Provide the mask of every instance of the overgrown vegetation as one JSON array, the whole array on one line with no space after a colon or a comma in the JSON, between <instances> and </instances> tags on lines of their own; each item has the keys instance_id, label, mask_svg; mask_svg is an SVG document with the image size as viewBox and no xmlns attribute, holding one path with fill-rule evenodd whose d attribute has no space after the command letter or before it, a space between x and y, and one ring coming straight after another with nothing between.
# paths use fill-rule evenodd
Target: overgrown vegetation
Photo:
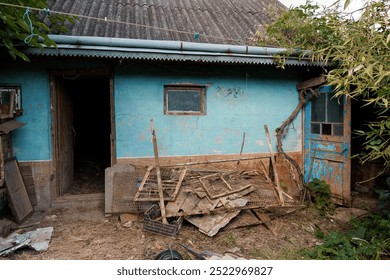
<instances>
[{"instance_id":1,"label":"overgrown vegetation","mask_svg":"<svg viewBox=\"0 0 390 280\"><path fill-rule=\"evenodd\" d=\"M325 216L330 213L333 213L335 209L335 205L331 200L331 191L330 187L325 181L315 178L308 184L308 188L314 201L314 205L318 211L321 216Z\"/></svg>"},{"instance_id":2,"label":"overgrown vegetation","mask_svg":"<svg viewBox=\"0 0 390 280\"><path fill-rule=\"evenodd\" d=\"M365 139L361 152L357 155L362 163L378 159L382 160L384 172L390 169L390 65L390 56L388 55L390 47L390 0L379 0L367 1L358 18L344 12L340 12L340 6L348 7L350 0L338 0L335 5L328 8L322 8L317 5L308 4L285 11L280 17L275 17L275 21L266 27L266 33L259 31L254 37L254 41L261 46L270 45L287 48L285 52L281 53L275 57L280 67L284 67L285 57L291 55L297 55L326 63L332 63L333 67L330 71L325 73L327 77L327 83L335 88L335 97L344 96L361 101L364 106L370 106L378 118L367 124L366 129L355 132Z\"/></svg>"},{"instance_id":3,"label":"overgrown vegetation","mask_svg":"<svg viewBox=\"0 0 390 280\"><path fill-rule=\"evenodd\" d=\"M369 260L390 259L390 177L383 179L383 184L375 190L378 195L378 213L372 213L367 217L360 219L351 219L345 231L333 231L326 235L324 232L318 229L315 234L317 238L322 239L322 243L311 250L307 249L302 250L302 255L306 258L325 260ZM314 198L315 207L323 217L331 213L335 210L335 206L330 200L331 196L330 187L323 180L315 179L307 185Z\"/></svg>"},{"instance_id":4,"label":"overgrown vegetation","mask_svg":"<svg viewBox=\"0 0 390 280\"><path fill-rule=\"evenodd\" d=\"M372 215L360 220L356 219L350 220L350 229L346 232L332 232L328 235L324 236L322 232L317 233L317 237L323 238L323 243L317 246L312 250L304 250L302 253L312 259L329 260L369 260L390 259L390 216L376 215Z\"/></svg>"},{"instance_id":5,"label":"overgrown vegetation","mask_svg":"<svg viewBox=\"0 0 390 280\"><path fill-rule=\"evenodd\" d=\"M284 67L284 60L291 55L331 64L332 68L323 72L327 77L327 83L335 88L335 97L345 96L359 101L364 106L369 106L377 118L367 123L365 129L353 132L364 139L361 151L354 156L359 158L362 163L379 160L383 163L383 172L390 170L390 55L390 0L380 0L366 1L365 5L358 13L352 14L345 13L345 8L349 6L350 0L338 0L333 6L326 8L313 5L309 0L306 5L291 9L275 17L275 21L266 27L266 33L258 32L254 38L255 42L259 45L270 45L285 48L285 51L274 57L280 67ZM351 221L348 230L341 232L332 232L326 236L323 232L318 231L317 237L323 239L323 243L312 250L305 250L305 256L315 259L390 259L390 221L389 210L390 190L387 184L383 184L377 190L380 213L371 215L364 219ZM333 207L329 204L330 193L325 183L318 180L313 180L308 187L314 198L315 207L324 216Z\"/></svg>"}]
</instances>

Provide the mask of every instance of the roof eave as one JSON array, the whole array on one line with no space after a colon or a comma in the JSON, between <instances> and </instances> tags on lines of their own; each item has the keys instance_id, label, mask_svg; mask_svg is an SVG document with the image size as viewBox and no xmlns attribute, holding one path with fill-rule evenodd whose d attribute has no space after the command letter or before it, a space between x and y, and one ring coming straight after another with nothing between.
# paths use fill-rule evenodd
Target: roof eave
<instances>
[{"instance_id":1,"label":"roof eave","mask_svg":"<svg viewBox=\"0 0 390 280\"><path fill-rule=\"evenodd\" d=\"M115 59L137 59L152 60L175 61L188 61L220 63L247 64L276 64L273 58L276 55L287 51L287 49L281 48L276 48L249 46L243 45L241 46L233 45L195 43L191 42L175 41L145 40L117 38L80 36L50 35L50 38L57 44L57 48L43 48L45 49L29 48L25 51L27 55L47 56L84 57ZM289 56L286 60L286 65L307 66L324 66L324 63L314 62L297 53Z\"/></svg>"}]
</instances>

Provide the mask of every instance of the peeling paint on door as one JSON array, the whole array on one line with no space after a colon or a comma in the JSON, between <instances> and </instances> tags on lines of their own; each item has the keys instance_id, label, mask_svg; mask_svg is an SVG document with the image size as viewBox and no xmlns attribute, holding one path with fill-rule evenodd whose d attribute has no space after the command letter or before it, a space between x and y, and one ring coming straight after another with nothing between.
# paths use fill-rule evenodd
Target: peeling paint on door
<instances>
[{"instance_id":1,"label":"peeling paint on door","mask_svg":"<svg viewBox=\"0 0 390 280\"><path fill-rule=\"evenodd\" d=\"M323 180L330 185L333 199L337 203L346 205L350 204L351 197L350 196L350 101L345 99L339 100L332 99L333 93L330 87L322 87L320 91L320 97L308 103L305 109L305 180L306 184L315 178Z\"/></svg>"}]
</instances>

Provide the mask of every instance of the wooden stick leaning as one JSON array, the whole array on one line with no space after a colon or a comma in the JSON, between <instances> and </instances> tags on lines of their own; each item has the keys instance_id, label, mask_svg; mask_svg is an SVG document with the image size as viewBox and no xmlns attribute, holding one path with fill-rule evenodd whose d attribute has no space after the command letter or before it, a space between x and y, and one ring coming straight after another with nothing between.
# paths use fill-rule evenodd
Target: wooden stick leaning
<instances>
[{"instance_id":1,"label":"wooden stick leaning","mask_svg":"<svg viewBox=\"0 0 390 280\"><path fill-rule=\"evenodd\" d=\"M267 138L268 146L271 157L271 161L275 177L275 182L279 197L280 202L284 205L284 200L282 190L280 186L280 183L276 167L276 165L273 153L270 135L269 133L268 126L266 125L264 125L265 133Z\"/></svg>"},{"instance_id":2,"label":"wooden stick leaning","mask_svg":"<svg viewBox=\"0 0 390 280\"><path fill-rule=\"evenodd\" d=\"M156 138L153 120L152 118L150 121L152 136L153 145L154 149L155 165L157 177L157 181L159 194L159 204L161 212L162 220L163 224L168 224L167 218L166 215L165 204L164 200L162 183L160 166L159 161L158 151L157 142L157 138Z\"/></svg>"}]
</instances>

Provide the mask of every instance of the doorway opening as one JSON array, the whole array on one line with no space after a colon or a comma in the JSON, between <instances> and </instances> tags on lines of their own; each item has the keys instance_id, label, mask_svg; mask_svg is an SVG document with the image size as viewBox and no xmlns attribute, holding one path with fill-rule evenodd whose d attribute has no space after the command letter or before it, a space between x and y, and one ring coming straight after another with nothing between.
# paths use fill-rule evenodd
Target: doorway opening
<instances>
[{"instance_id":1,"label":"doorway opening","mask_svg":"<svg viewBox=\"0 0 390 280\"><path fill-rule=\"evenodd\" d=\"M57 106L56 119L56 155L55 159L56 163L56 167L57 195L63 195L68 194L72 195L96 193L104 192L104 170L111 165L111 143L110 139L111 129L110 81L108 77L94 77L71 79L66 79L62 77L56 79Z\"/></svg>"}]
</instances>

